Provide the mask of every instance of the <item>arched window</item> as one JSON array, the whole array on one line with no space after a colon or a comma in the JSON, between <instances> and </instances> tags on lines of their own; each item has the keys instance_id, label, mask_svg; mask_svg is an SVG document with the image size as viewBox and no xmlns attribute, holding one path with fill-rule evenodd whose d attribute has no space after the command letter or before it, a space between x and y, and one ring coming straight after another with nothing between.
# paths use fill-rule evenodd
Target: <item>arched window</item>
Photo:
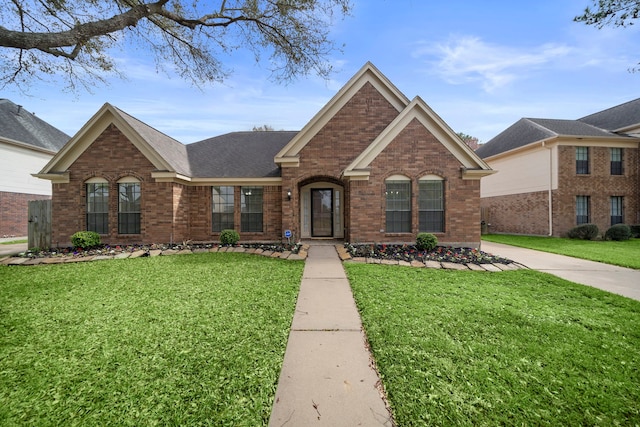
<instances>
[{"instance_id":1,"label":"arched window","mask_svg":"<svg viewBox=\"0 0 640 427\"><path fill-rule=\"evenodd\" d=\"M440 177L436 175L427 175L419 179L419 193L418 197L419 219L419 232L444 232L444 180Z\"/></svg>"},{"instance_id":2,"label":"arched window","mask_svg":"<svg viewBox=\"0 0 640 427\"><path fill-rule=\"evenodd\" d=\"M100 234L108 234L108 216L109 186L107 180L103 178L95 177L85 181L86 189L86 230L96 232Z\"/></svg>"},{"instance_id":3,"label":"arched window","mask_svg":"<svg viewBox=\"0 0 640 427\"><path fill-rule=\"evenodd\" d=\"M409 178L401 175L393 175L385 180L386 216L386 233L411 233L411 182Z\"/></svg>"},{"instance_id":4,"label":"arched window","mask_svg":"<svg viewBox=\"0 0 640 427\"><path fill-rule=\"evenodd\" d=\"M141 206L140 202L141 196L141 190L140 181L134 177L124 177L118 181L118 234L140 234L140 218Z\"/></svg>"}]
</instances>

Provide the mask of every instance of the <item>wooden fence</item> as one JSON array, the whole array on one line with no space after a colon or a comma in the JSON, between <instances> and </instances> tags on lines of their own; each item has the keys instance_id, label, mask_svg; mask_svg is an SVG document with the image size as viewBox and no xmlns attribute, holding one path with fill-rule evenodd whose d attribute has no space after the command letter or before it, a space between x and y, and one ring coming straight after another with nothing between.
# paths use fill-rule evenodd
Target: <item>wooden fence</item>
<instances>
[{"instance_id":1,"label":"wooden fence","mask_svg":"<svg viewBox=\"0 0 640 427\"><path fill-rule=\"evenodd\" d=\"M29 201L28 208L28 248L34 248L47 249L51 247L51 200L37 200L33 201Z\"/></svg>"}]
</instances>

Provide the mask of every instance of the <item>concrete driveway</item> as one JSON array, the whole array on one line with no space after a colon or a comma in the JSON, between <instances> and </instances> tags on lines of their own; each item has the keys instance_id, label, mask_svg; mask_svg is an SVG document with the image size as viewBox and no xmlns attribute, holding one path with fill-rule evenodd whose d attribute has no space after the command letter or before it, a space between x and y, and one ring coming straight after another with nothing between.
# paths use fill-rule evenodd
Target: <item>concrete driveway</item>
<instances>
[{"instance_id":1,"label":"concrete driveway","mask_svg":"<svg viewBox=\"0 0 640 427\"><path fill-rule=\"evenodd\" d=\"M27 250L27 243L21 243L17 244L0 244L0 256L4 256L13 255L23 252ZM0 238L0 243L16 241L17 240L25 240L28 238L26 237L20 237Z\"/></svg>"},{"instance_id":2,"label":"concrete driveway","mask_svg":"<svg viewBox=\"0 0 640 427\"><path fill-rule=\"evenodd\" d=\"M481 247L483 251L502 256L522 264L532 269L549 273L573 282L590 286L638 300L640 300L640 270L625 268L602 263L528 249L497 243L483 241Z\"/></svg>"}]
</instances>

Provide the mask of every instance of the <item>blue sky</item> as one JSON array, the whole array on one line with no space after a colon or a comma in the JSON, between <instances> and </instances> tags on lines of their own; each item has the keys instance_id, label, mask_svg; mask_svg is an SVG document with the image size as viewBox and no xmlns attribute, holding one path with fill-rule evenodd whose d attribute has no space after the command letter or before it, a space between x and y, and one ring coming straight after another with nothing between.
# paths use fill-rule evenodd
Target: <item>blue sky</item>
<instances>
[{"instance_id":1,"label":"blue sky","mask_svg":"<svg viewBox=\"0 0 640 427\"><path fill-rule=\"evenodd\" d=\"M251 130L253 126L269 125L278 130L300 130L366 62L370 61L410 99L418 95L457 132L464 132L486 142L522 117L574 119L640 97L640 73L629 72L640 60L640 27L596 29L572 20L591 4L590 0L539 0L532 2L505 0L464 1L404 0L355 0L352 15L335 24L331 35L338 45L344 44L343 52L333 54L331 59L336 71L328 81L314 76L302 77L286 86L269 80L268 64L256 65L249 55L238 54L225 63L233 72L225 82L198 89L179 79L156 72L154 65L136 57L136 52L116 52L127 81L113 78L108 86L97 87L91 92L67 93L52 85L34 83L28 96L10 86L1 91L0 97L8 98L72 136L106 101L186 144L231 131Z\"/></svg>"}]
</instances>

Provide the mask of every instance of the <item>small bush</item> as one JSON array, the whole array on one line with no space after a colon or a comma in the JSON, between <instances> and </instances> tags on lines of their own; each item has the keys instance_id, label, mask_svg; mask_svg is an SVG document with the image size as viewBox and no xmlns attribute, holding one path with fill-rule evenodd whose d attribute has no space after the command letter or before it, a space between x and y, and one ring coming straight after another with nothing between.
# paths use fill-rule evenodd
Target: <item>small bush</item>
<instances>
[{"instance_id":1,"label":"small bush","mask_svg":"<svg viewBox=\"0 0 640 427\"><path fill-rule=\"evenodd\" d=\"M632 235L631 230L629 226L625 224L617 224L612 226L606 231L605 235L605 239L610 240L620 241L629 240Z\"/></svg>"},{"instance_id":2,"label":"small bush","mask_svg":"<svg viewBox=\"0 0 640 427\"><path fill-rule=\"evenodd\" d=\"M572 239L591 240L597 238L599 234L599 230L596 224L582 224L570 230L567 236Z\"/></svg>"},{"instance_id":3,"label":"small bush","mask_svg":"<svg viewBox=\"0 0 640 427\"><path fill-rule=\"evenodd\" d=\"M71 238L72 245L76 248L80 248L85 249L93 248L101 245L101 241L100 236L97 232L89 231L80 231L73 234Z\"/></svg>"},{"instance_id":4,"label":"small bush","mask_svg":"<svg viewBox=\"0 0 640 427\"><path fill-rule=\"evenodd\" d=\"M437 237L430 233L418 233L416 240L416 245L418 250L431 251L437 246L438 242Z\"/></svg>"},{"instance_id":5,"label":"small bush","mask_svg":"<svg viewBox=\"0 0 640 427\"><path fill-rule=\"evenodd\" d=\"M631 231L632 237L636 238L640 238L640 224L636 224L634 225L630 225L630 229Z\"/></svg>"},{"instance_id":6,"label":"small bush","mask_svg":"<svg viewBox=\"0 0 640 427\"><path fill-rule=\"evenodd\" d=\"M220 236L220 240L221 244L226 245L234 245L239 241L240 237L238 232L234 230L230 229L226 229L221 232Z\"/></svg>"}]
</instances>

